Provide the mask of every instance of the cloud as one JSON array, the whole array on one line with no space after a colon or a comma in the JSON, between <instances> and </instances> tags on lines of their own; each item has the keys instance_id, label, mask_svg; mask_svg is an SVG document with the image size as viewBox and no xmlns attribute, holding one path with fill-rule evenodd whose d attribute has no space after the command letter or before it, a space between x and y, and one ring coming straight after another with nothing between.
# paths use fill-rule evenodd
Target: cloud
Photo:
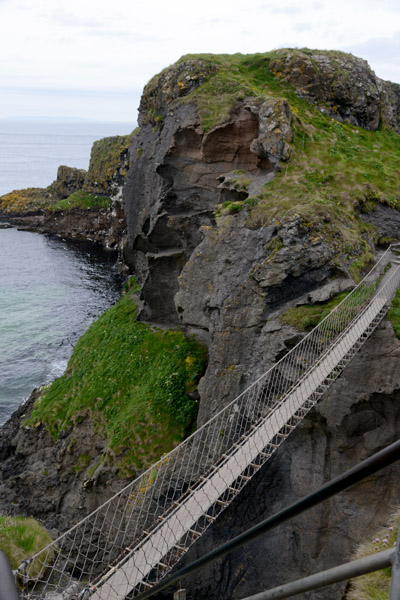
<instances>
[{"instance_id":1,"label":"cloud","mask_svg":"<svg viewBox=\"0 0 400 600\"><path fill-rule=\"evenodd\" d=\"M291 16L305 13L306 9L298 5L290 4L286 6L275 6L271 7L270 5L262 5L262 9L268 10L272 14L280 14L287 15Z\"/></svg>"},{"instance_id":2,"label":"cloud","mask_svg":"<svg viewBox=\"0 0 400 600\"><path fill-rule=\"evenodd\" d=\"M381 37L371 38L360 44L353 45L349 46L352 52L363 57L368 55L373 56L376 61L387 62L387 61L394 62L400 62L400 32L389 38L385 38Z\"/></svg>"},{"instance_id":3,"label":"cloud","mask_svg":"<svg viewBox=\"0 0 400 600\"><path fill-rule=\"evenodd\" d=\"M294 30L298 32L309 31L312 29L312 25L308 22L299 22L301 23L296 23L293 28Z\"/></svg>"}]
</instances>

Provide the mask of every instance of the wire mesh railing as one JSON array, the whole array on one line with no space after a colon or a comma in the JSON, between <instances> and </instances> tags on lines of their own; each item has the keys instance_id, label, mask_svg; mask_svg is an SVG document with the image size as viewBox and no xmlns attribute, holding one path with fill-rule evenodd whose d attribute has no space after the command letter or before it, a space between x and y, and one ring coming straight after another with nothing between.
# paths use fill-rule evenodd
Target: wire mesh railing
<instances>
[{"instance_id":1,"label":"wire mesh railing","mask_svg":"<svg viewBox=\"0 0 400 600\"><path fill-rule=\"evenodd\" d=\"M400 282L400 265L390 263L394 255L391 246L362 281L332 312L277 363L208 422L139 477L18 569L17 576L23 583L22 597L55 600L90 597L100 600L131 598L152 586L169 572L193 543L228 505L302 419L344 367L346 363L374 329L385 313Z\"/></svg>"}]
</instances>

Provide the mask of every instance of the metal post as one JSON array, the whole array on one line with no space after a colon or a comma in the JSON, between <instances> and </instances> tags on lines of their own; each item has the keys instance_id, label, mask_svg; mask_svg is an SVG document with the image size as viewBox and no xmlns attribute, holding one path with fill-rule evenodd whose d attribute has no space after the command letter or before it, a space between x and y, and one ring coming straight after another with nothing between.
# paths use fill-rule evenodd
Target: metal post
<instances>
[{"instance_id":1,"label":"metal post","mask_svg":"<svg viewBox=\"0 0 400 600\"><path fill-rule=\"evenodd\" d=\"M174 593L173 598L173 600L186 600L186 590L184 589L179 589Z\"/></svg>"},{"instance_id":2,"label":"metal post","mask_svg":"<svg viewBox=\"0 0 400 600\"><path fill-rule=\"evenodd\" d=\"M19 597L15 582L15 580L10 564L6 555L3 551L0 550L0 600L19 600Z\"/></svg>"},{"instance_id":3,"label":"metal post","mask_svg":"<svg viewBox=\"0 0 400 600\"><path fill-rule=\"evenodd\" d=\"M399 527L396 546L396 550L392 560L392 574L390 592L389 600L400 600L400 524Z\"/></svg>"}]
</instances>

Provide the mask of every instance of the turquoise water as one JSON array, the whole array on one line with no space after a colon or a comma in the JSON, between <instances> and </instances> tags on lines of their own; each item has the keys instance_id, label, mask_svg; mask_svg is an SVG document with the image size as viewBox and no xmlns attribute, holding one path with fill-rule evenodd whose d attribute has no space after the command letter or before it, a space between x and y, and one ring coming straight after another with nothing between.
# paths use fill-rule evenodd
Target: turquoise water
<instances>
[{"instance_id":1,"label":"turquoise water","mask_svg":"<svg viewBox=\"0 0 400 600\"><path fill-rule=\"evenodd\" d=\"M34 388L50 381L64 372L74 344L94 319L119 298L122 280L115 266L116 255L88 243L78 242L68 242L59 238L11 229L0 230L0 424L4 423L21 402L28 397Z\"/></svg>"}]
</instances>

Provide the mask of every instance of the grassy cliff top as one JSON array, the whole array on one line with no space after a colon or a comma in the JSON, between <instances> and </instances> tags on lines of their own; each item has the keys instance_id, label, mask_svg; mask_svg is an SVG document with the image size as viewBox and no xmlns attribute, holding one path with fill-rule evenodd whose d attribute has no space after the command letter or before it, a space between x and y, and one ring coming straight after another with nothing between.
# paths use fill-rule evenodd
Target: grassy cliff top
<instances>
[{"instance_id":1,"label":"grassy cliff top","mask_svg":"<svg viewBox=\"0 0 400 600\"><path fill-rule=\"evenodd\" d=\"M326 108L330 113L348 121L340 106L342 99L345 104L363 102L364 96L360 93L355 94L354 87L365 93L368 102L377 105L371 107L372 114L356 117L367 127L376 128L373 116L379 108L381 94L376 88L380 87L389 95L385 102L392 103L397 101L390 96L390 86L400 87L389 82L383 82L376 77L366 61L344 52L338 51L286 48L263 53L247 54L186 54L175 63L154 76L144 89L140 110L145 119L156 123L162 120L169 105L174 102L196 102L203 129L208 132L212 127L228 120L232 106L247 97L284 97L292 101L294 96L307 98ZM382 112L381 119L394 123L390 115Z\"/></svg>"},{"instance_id":2,"label":"grassy cliff top","mask_svg":"<svg viewBox=\"0 0 400 600\"><path fill-rule=\"evenodd\" d=\"M288 107L292 135L287 159L281 160L280 168L273 179L256 194L244 200L225 205L217 210L217 217L239 212L242 208L248 211L247 225L251 227L260 227L275 221L278 227L281 222L299 217L315 243L322 239L329 243L341 263L352 263L352 275L357 279L372 261L371 244L378 241L376 229L363 221L362 215L375 210L379 203L393 209L400 209L400 138L398 134L399 86L378 79L365 61L344 52L303 49L282 49L266 53L222 55L206 54L186 55L152 79L144 90L140 109L144 123L150 121L155 127L160 126L172 107L194 102L205 136L215 127L232 119L232 109L241 103L261 106L279 100ZM251 186L251 175L243 173L241 191L246 193Z\"/></svg>"}]
</instances>

